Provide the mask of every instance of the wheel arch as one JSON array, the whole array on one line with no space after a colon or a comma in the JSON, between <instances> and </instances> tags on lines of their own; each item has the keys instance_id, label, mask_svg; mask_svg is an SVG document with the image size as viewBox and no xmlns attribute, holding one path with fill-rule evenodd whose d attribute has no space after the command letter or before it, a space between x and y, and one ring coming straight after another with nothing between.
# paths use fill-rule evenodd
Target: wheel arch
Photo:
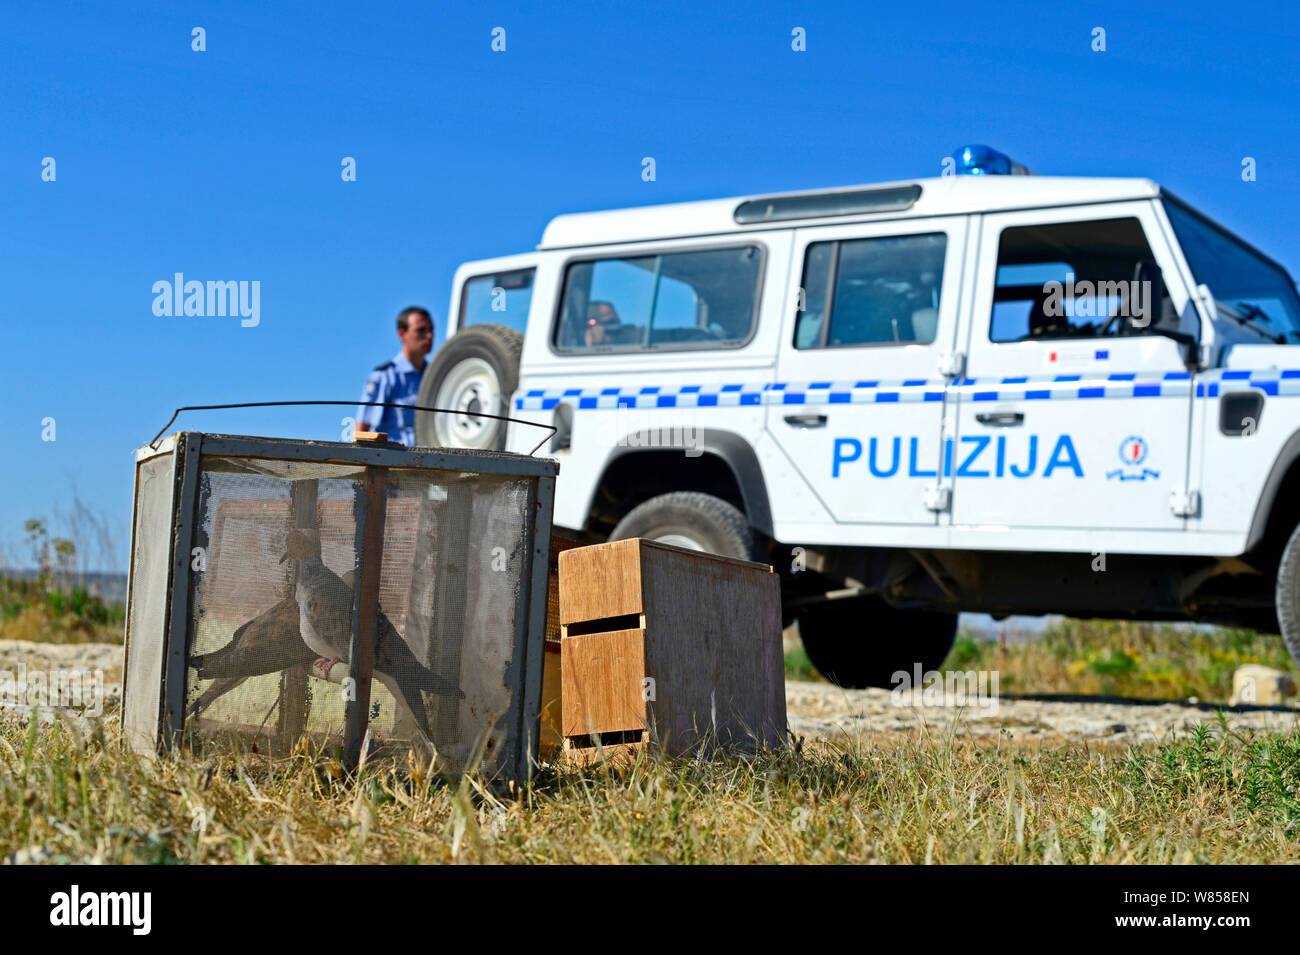
<instances>
[{"instance_id":1,"label":"wheel arch","mask_svg":"<svg viewBox=\"0 0 1300 955\"><path fill-rule=\"evenodd\" d=\"M700 434L699 455L685 455L682 449L651 445L650 441L658 437L653 431L641 430L626 434L605 459L598 479L588 497L584 521L589 526L594 513L598 512L602 491L609 490L611 479L631 464L633 456L658 455L661 462L679 458L684 462L704 458L720 463L734 484L740 504L753 529L770 538L774 535L772 517L766 484L758 457L747 439L733 432L716 429L701 429ZM681 490L710 490L706 488L666 486L660 489L659 493Z\"/></svg>"},{"instance_id":2,"label":"wheel arch","mask_svg":"<svg viewBox=\"0 0 1300 955\"><path fill-rule=\"evenodd\" d=\"M1283 533L1282 543L1300 519L1300 430L1290 436L1279 451L1261 490L1244 547L1247 552L1255 550Z\"/></svg>"}]
</instances>

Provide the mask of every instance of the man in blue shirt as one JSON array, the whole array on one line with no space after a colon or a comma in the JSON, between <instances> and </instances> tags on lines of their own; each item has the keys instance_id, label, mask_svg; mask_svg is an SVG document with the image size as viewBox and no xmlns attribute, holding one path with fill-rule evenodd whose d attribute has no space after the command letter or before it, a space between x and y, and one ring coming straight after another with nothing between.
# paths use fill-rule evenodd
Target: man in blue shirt
<instances>
[{"instance_id":1,"label":"man in blue shirt","mask_svg":"<svg viewBox=\"0 0 1300 955\"><path fill-rule=\"evenodd\" d=\"M412 306L403 310L397 318L397 333L403 347L395 357L377 366L369 375L362 398L362 402L384 402L412 405L416 403L427 356L432 349L434 328L430 313L422 307ZM364 405L358 408L355 431L377 431L386 433L391 440L412 447L416 444L414 412L405 408L384 408Z\"/></svg>"}]
</instances>

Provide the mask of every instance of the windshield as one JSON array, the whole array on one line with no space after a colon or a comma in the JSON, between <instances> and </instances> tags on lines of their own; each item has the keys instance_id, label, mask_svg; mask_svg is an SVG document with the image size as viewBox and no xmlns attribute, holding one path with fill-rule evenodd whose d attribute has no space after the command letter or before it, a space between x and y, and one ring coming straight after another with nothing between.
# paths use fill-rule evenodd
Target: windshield
<instances>
[{"instance_id":1,"label":"windshield","mask_svg":"<svg viewBox=\"0 0 1300 955\"><path fill-rule=\"evenodd\" d=\"M1166 200L1164 206L1197 283L1207 285L1218 303L1235 313L1220 321L1219 335L1224 342L1258 343L1264 341L1300 342L1300 302L1294 284L1285 272L1221 229L1176 203Z\"/></svg>"}]
</instances>

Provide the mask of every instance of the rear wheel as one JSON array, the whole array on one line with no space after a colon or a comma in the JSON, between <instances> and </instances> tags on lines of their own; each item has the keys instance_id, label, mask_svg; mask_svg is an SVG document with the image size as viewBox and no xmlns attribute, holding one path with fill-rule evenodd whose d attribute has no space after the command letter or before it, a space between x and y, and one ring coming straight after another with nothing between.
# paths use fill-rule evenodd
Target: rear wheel
<instances>
[{"instance_id":1,"label":"rear wheel","mask_svg":"<svg viewBox=\"0 0 1300 955\"><path fill-rule=\"evenodd\" d=\"M957 614L893 608L876 595L869 595L828 601L807 607L798 613L799 632L808 658L821 674L833 683L846 688L894 687L893 674L901 670L911 675L917 664L923 672L937 669L951 650L957 630Z\"/></svg>"},{"instance_id":2,"label":"rear wheel","mask_svg":"<svg viewBox=\"0 0 1300 955\"><path fill-rule=\"evenodd\" d=\"M416 412L417 443L423 447L437 447L499 450L505 447L506 422L480 416L478 412L503 416L508 414L508 401L518 385L518 371L523 339L519 332L503 325L485 324L470 327L455 334L436 353L422 377L417 405L447 409L453 413Z\"/></svg>"},{"instance_id":3,"label":"rear wheel","mask_svg":"<svg viewBox=\"0 0 1300 955\"><path fill-rule=\"evenodd\" d=\"M619 522L610 536L611 540L641 537L695 550L743 559L754 559L755 547L753 535L748 519L741 511L722 499L699 492L673 492L654 497L637 506Z\"/></svg>"}]
</instances>

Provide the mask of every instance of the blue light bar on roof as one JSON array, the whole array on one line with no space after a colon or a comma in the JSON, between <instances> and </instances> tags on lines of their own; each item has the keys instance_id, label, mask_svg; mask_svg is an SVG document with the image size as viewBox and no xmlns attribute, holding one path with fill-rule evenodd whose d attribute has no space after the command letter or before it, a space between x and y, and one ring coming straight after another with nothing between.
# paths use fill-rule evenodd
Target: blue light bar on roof
<instances>
[{"instance_id":1,"label":"blue light bar on roof","mask_svg":"<svg viewBox=\"0 0 1300 955\"><path fill-rule=\"evenodd\" d=\"M964 147L953 154L956 165L956 173L962 175L1031 175L1030 171L1024 166L1002 153L985 145L973 144Z\"/></svg>"}]
</instances>

